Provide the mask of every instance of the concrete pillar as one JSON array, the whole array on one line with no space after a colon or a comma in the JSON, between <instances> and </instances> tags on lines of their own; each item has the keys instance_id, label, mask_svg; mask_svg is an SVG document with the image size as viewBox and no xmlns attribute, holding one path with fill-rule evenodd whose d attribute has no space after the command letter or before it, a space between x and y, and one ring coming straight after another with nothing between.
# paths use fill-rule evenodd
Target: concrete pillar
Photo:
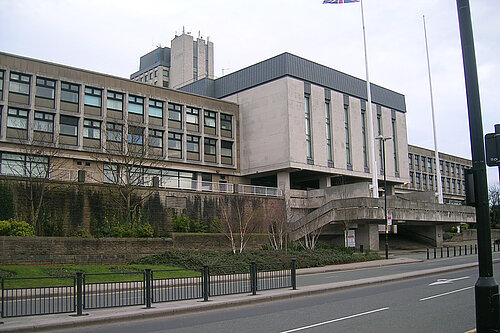
<instances>
[{"instance_id":1,"label":"concrete pillar","mask_svg":"<svg viewBox=\"0 0 500 333\"><path fill-rule=\"evenodd\" d=\"M280 188L285 192L283 193L288 193L290 189L290 173L288 172L279 172L277 175L277 180L278 188Z\"/></svg>"},{"instance_id":2,"label":"concrete pillar","mask_svg":"<svg viewBox=\"0 0 500 333\"><path fill-rule=\"evenodd\" d=\"M376 224L363 223L362 225L361 222L356 230L356 246L359 250L359 246L362 245L365 250L375 251L379 251L379 240L378 225Z\"/></svg>"},{"instance_id":3,"label":"concrete pillar","mask_svg":"<svg viewBox=\"0 0 500 333\"><path fill-rule=\"evenodd\" d=\"M329 187L330 184L329 183L330 177L328 176L321 176L319 179L319 187L320 189L324 189L328 187Z\"/></svg>"},{"instance_id":4,"label":"concrete pillar","mask_svg":"<svg viewBox=\"0 0 500 333\"><path fill-rule=\"evenodd\" d=\"M390 184L387 184L387 188L385 190L387 194L387 196L394 196L395 194L395 189L394 185Z\"/></svg>"}]
</instances>

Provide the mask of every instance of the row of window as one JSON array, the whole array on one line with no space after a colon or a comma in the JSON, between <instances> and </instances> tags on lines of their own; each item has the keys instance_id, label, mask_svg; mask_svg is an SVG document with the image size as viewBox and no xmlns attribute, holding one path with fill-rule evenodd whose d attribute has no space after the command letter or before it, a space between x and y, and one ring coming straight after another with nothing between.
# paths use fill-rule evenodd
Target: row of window
<instances>
[{"instance_id":1,"label":"row of window","mask_svg":"<svg viewBox=\"0 0 500 333\"><path fill-rule=\"evenodd\" d=\"M167 104L168 120L174 122L182 123L183 119L183 106L178 104L165 102L153 99L149 99L148 108L148 116L162 119L164 114L163 110L165 104ZM215 129L217 126L217 113L212 111L206 110L202 113L199 108L189 107L185 107L185 117L186 123L192 125L190 129L199 131L200 119L203 114L203 125L207 128L211 128ZM10 81L9 92L29 96L30 92L30 82L31 76L19 73L10 72ZM35 96L39 98L54 100L55 96L56 81L49 79L38 77L36 79L36 91ZM79 104L79 92L80 86L76 84L65 82L61 82L61 101L68 103ZM85 87L84 92L84 105L99 108L102 106L102 100L103 90L91 87ZM106 91L106 108L110 110L122 112L124 108L124 102L125 94L112 91ZM145 98L133 95L128 95L128 112L133 114L144 115L145 106ZM226 132L227 136L232 136L232 115L220 113L220 129ZM1 87L3 87L3 71L0 71L0 79Z\"/></svg>"},{"instance_id":2,"label":"row of window","mask_svg":"<svg viewBox=\"0 0 500 333\"><path fill-rule=\"evenodd\" d=\"M410 177L410 184L412 188L423 189L434 189L437 183L437 176L431 174L417 173L410 171L409 175ZM448 192L460 193L464 193L465 189L465 180L456 179L452 178L441 177L442 184L442 188Z\"/></svg>"},{"instance_id":3,"label":"row of window","mask_svg":"<svg viewBox=\"0 0 500 333\"><path fill-rule=\"evenodd\" d=\"M49 178L49 161L47 157L10 153L0 153L0 174L12 176L26 177L45 178Z\"/></svg>"},{"instance_id":4,"label":"row of window","mask_svg":"<svg viewBox=\"0 0 500 333\"><path fill-rule=\"evenodd\" d=\"M158 69L153 70L138 77L134 78L135 81L149 83L154 85L158 85L158 81L162 81L162 86L166 88L168 87L169 74L169 70L167 68L163 68L165 69L162 69L162 78L158 79Z\"/></svg>"},{"instance_id":5,"label":"row of window","mask_svg":"<svg viewBox=\"0 0 500 333\"><path fill-rule=\"evenodd\" d=\"M427 169L431 172L436 170L436 161L434 158L422 156L416 154L408 153L408 159L410 167L411 168L419 170L423 170ZM466 166L457 163L446 161L440 160L440 171L450 175L464 176L464 170Z\"/></svg>"}]
</instances>

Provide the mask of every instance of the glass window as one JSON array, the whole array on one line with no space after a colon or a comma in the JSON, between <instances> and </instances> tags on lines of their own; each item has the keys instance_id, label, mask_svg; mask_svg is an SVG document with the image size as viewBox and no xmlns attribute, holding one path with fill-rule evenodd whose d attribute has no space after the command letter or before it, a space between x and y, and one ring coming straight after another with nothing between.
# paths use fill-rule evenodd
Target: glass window
<instances>
[{"instance_id":1,"label":"glass window","mask_svg":"<svg viewBox=\"0 0 500 333\"><path fill-rule=\"evenodd\" d=\"M42 132L53 133L53 123L54 115L49 113L37 112L35 112L34 119L34 130L37 131Z\"/></svg>"},{"instance_id":2,"label":"glass window","mask_svg":"<svg viewBox=\"0 0 500 333\"><path fill-rule=\"evenodd\" d=\"M4 75L4 71L0 71L0 92L3 91L3 83Z\"/></svg>"},{"instance_id":3,"label":"glass window","mask_svg":"<svg viewBox=\"0 0 500 333\"><path fill-rule=\"evenodd\" d=\"M421 157L421 162L422 168L425 168L426 157L422 156ZM395 141L394 139L393 141Z\"/></svg>"},{"instance_id":4,"label":"glass window","mask_svg":"<svg viewBox=\"0 0 500 333\"><path fill-rule=\"evenodd\" d=\"M49 178L48 158L43 156L37 156L20 154L6 153L1 153L0 173L5 175L34 177L39 178Z\"/></svg>"},{"instance_id":5,"label":"glass window","mask_svg":"<svg viewBox=\"0 0 500 333\"><path fill-rule=\"evenodd\" d=\"M420 173L416 173L415 175L416 177L415 176L416 180L416 185L420 185Z\"/></svg>"},{"instance_id":6,"label":"glass window","mask_svg":"<svg viewBox=\"0 0 500 333\"><path fill-rule=\"evenodd\" d=\"M149 116L150 116L158 118L162 118L163 116L163 102L161 101L154 100L150 99L149 102Z\"/></svg>"},{"instance_id":7,"label":"glass window","mask_svg":"<svg viewBox=\"0 0 500 333\"><path fill-rule=\"evenodd\" d=\"M232 131L232 115L222 114L220 115L221 119L220 121L221 123L221 129L224 130L228 131Z\"/></svg>"},{"instance_id":8,"label":"glass window","mask_svg":"<svg viewBox=\"0 0 500 333\"><path fill-rule=\"evenodd\" d=\"M100 139L100 131L101 125L100 121L85 119L84 122L83 132L83 136L84 138L95 139Z\"/></svg>"},{"instance_id":9,"label":"glass window","mask_svg":"<svg viewBox=\"0 0 500 333\"><path fill-rule=\"evenodd\" d=\"M148 132L149 138L149 146L151 147L162 148L163 146L163 131L151 129L150 128Z\"/></svg>"},{"instance_id":10,"label":"glass window","mask_svg":"<svg viewBox=\"0 0 500 333\"><path fill-rule=\"evenodd\" d=\"M412 164L413 156L410 152L408 155L409 166L410 165L411 167Z\"/></svg>"},{"instance_id":11,"label":"glass window","mask_svg":"<svg viewBox=\"0 0 500 333\"><path fill-rule=\"evenodd\" d=\"M427 167L430 171L432 168L432 158L427 158Z\"/></svg>"},{"instance_id":12,"label":"glass window","mask_svg":"<svg viewBox=\"0 0 500 333\"><path fill-rule=\"evenodd\" d=\"M361 126L362 140L363 156L364 166L365 170L368 169L368 156L367 147L366 128L366 115L365 110L361 110Z\"/></svg>"},{"instance_id":13,"label":"glass window","mask_svg":"<svg viewBox=\"0 0 500 333\"><path fill-rule=\"evenodd\" d=\"M204 144L204 150L205 154L210 155L216 155L216 146L217 140L206 138L205 137Z\"/></svg>"},{"instance_id":14,"label":"glass window","mask_svg":"<svg viewBox=\"0 0 500 333\"><path fill-rule=\"evenodd\" d=\"M168 77L169 75L169 71L167 69L163 69L163 75L164 77Z\"/></svg>"},{"instance_id":15,"label":"glass window","mask_svg":"<svg viewBox=\"0 0 500 333\"><path fill-rule=\"evenodd\" d=\"M38 77L36 80L36 97L44 98L54 100L55 96L55 81L53 80Z\"/></svg>"},{"instance_id":16,"label":"glass window","mask_svg":"<svg viewBox=\"0 0 500 333\"><path fill-rule=\"evenodd\" d=\"M11 72L10 75L10 82L9 91L13 93L16 93L25 95L29 95L30 91L30 76L18 73L15 73Z\"/></svg>"},{"instance_id":17,"label":"glass window","mask_svg":"<svg viewBox=\"0 0 500 333\"><path fill-rule=\"evenodd\" d=\"M197 125L199 124L199 109L190 107L186 107L186 123Z\"/></svg>"},{"instance_id":18,"label":"glass window","mask_svg":"<svg viewBox=\"0 0 500 333\"><path fill-rule=\"evenodd\" d=\"M158 75L158 70L155 70L154 73L154 77L157 77Z\"/></svg>"},{"instance_id":19,"label":"glass window","mask_svg":"<svg viewBox=\"0 0 500 333\"><path fill-rule=\"evenodd\" d=\"M450 166L451 168L451 173L454 174L455 168L455 164L453 163L452 162Z\"/></svg>"},{"instance_id":20,"label":"glass window","mask_svg":"<svg viewBox=\"0 0 500 333\"><path fill-rule=\"evenodd\" d=\"M103 182L106 183L118 183L119 178L118 166L114 164L104 164L103 173L104 173L103 178Z\"/></svg>"},{"instance_id":21,"label":"glass window","mask_svg":"<svg viewBox=\"0 0 500 333\"><path fill-rule=\"evenodd\" d=\"M25 110L13 108L9 108L8 110L7 121L7 128L23 129L27 129L28 119L28 110Z\"/></svg>"},{"instance_id":22,"label":"glass window","mask_svg":"<svg viewBox=\"0 0 500 333\"><path fill-rule=\"evenodd\" d=\"M123 94L115 92L109 91L107 93L107 109L115 110L118 111L122 111L123 109Z\"/></svg>"},{"instance_id":23,"label":"glass window","mask_svg":"<svg viewBox=\"0 0 500 333\"><path fill-rule=\"evenodd\" d=\"M79 86L74 84L63 82L61 82L61 101L78 104L79 100Z\"/></svg>"},{"instance_id":24,"label":"glass window","mask_svg":"<svg viewBox=\"0 0 500 333\"><path fill-rule=\"evenodd\" d=\"M63 135L72 136L76 137L78 132L78 118L61 115L60 116L60 134Z\"/></svg>"},{"instance_id":25,"label":"glass window","mask_svg":"<svg viewBox=\"0 0 500 333\"><path fill-rule=\"evenodd\" d=\"M333 160L332 147L332 139L331 122L331 118L330 105L329 101L325 101L325 117L326 123L325 121L326 132L326 136L327 156L327 160L330 162L334 161Z\"/></svg>"},{"instance_id":26,"label":"glass window","mask_svg":"<svg viewBox=\"0 0 500 333\"><path fill-rule=\"evenodd\" d=\"M106 126L106 137L107 141L114 142L122 142L123 134L123 127L121 124L111 123L107 123Z\"/></svg>"},{"instance_id":27,"label":"glass window","mask_svg":"<svg viewBox=\"0 0 500 333\"><path fill-rule=\"evenodd\" d=\"M199 142L200 138L196 136L187 135L187 147L186 147L188 152L197 153L199 153Z\"/></svg>"},{"instance_id":28,"label":"glass window","mask_svg":"<svg viewBox=\"0 0 500 333\"><path fill-rule=\"evenodd\" d=\"M144 99L141 97L131 95L129 96L128 111L131 113L143 115L143 109Z\"/></svg>"},{"instance_id":29,"label":"glass window","mask_svg":"<svg viewBox=\"0 0 500 333\"><path fill-rule=\"evenodd\" d=\"M174 121L181 122L182 118L182 106L177 104L169 103L168 106L168 119Z\"/></svg>"},{"instance_id":30,"label":"glass window","mask_svg":"<svg viewBox=\"0 0 500 333\"><path fill-rule=\"evenodd\" d=\"M415 155L415 166L418 167L419 165L419 155Z\"/></svg>"},{"instance_id":31,"label":"glass window","mask_svg":"<svg viewBox=\"0 0 500 333\"><path fill-rule=\"evenodd\" d=\"M233 143L228 141L221 141L221 156L224 157L232 158L232 149Z\"/></svg>"},{"instance_id":32,"label":"glass window","mask_svg":"<svg viewBox=\"0 0 500 333\"><path fill-rule=\"evenodd\" d=\"M100 109L101 105L101 102L102 90L94 88L88 87L85 88L84 104L90 106L99 107Z\"/></svg>"},{"instance_id":33,"label":"glass window","mask_svg":"<svg viewBox=\"0 0 500 333\"><path fill-rule=\"evenodd\" d=\"M207 127L215 128L216 126L216 113L211 111L205 111L204 114L204 125Z\"/></svg>"},{"instance_id":34,"label":"glass window","mask_svg":"<svg viewBox=\"0 0 500 333\"><path fill-rule=\"evenodd\" d=\"M128 143L131 144L138 145L142 145L143 143L143 128L139 127L129 126L128 131Z\"/></svg>"},{"instance_id":35,"label":"glass window","mask_svg":"<svg viewBox=\"0 0 500 333\"><path fill-rule=\"evenodd\" d=\"M344 105L344 122L345 136L345 140L346 158L347 166L351 166L351 162L350 143L350 136L349 131L350 133L349 124L349 109L348 105ZM381 171L383 168L383 163L381 163Z\"/></svg>"},{"instance_id":36,"label":"glass window","mask_svg":"<svg viewBox=\"0 0 500 333\"><path fill-rule=\"evenodd\" d=\"M413 175L414 177L414 173L415 172L411 171L409 172L410 182L413 188L414 185L414 179Z\"/></svg>"},{"instance_id":37,"label":"glass window","mask_svg":"<svg viewBox=\"0 0 500 333\"><path fill-rule=\"evenodd\" d=\"M170 132L168 134L168 149L171 150L178 150L178 151L182 150L182 134L178 133Z\"/></svg>"}]
</instances>

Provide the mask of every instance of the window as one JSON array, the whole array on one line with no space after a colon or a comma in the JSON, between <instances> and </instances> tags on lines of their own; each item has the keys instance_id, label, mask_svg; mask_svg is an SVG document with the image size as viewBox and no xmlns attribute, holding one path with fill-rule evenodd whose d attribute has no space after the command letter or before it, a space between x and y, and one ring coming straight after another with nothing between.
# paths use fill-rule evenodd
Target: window
<instances>
[{"instance_id":1,"label":"window","mask_svg":"<svg viewBox=\"0 0 500 333\"><path fill-rule=\"evenodd\" d=\"M168 81L163 81L162 84L163 87L168 88Z\"/></svg>"},{"instance_id":2,"label":"window","mask_svg":"<svg viewBox=\"0 0 500 333\"><path fill-rule=\"evenodd\" d=\"M118 166L115 164L104 164L103 173L103 182L106 183L118 183L119 178Z\"/></svg>"},{"instance_id":3,"label":"window","mask_svg":"<svg viewBox=\"0 0 500 333\"><path fill-rule=\"evenodd\" d=\"M101 125L100 121L85 119L84 122L83 132L83 136L84 138L93 139L100 139L100 131Z\"/></svg>"},{"instance_id":4,"label":"window","mask_svg":"<svg viewBox=\"0 0 500 333\"><path fill-rule=\"evenodd\" d=\"M53 114L40 112L35 112L34 119L34 130L40 132L53 133L53 122L54 116Z\"/></svg>"},{"instance_id":5,"label":"window","mask_svg":"<svg viewBox=\"0 0 500 333\"><path fill-rule=\"evenodd\" d=\"M36 81L36 97L54 100L55 96L55 81L53 80L42 78L37 78Z\"/></svg>"},{"instance_id":6,"label":"window","mask_svg":"<svg viewBox=\"0 0 500 333\"><path fill-rule=\"evenodd\" d=\"M27 129L28 121L28 110L25 110L13 108L9 108L8 110L7 121L7 128L23 129Z\"/></svg>"},{"instance_id":7,"label":"window","mask_svg":"<svg viewBox=\"0 0 500 333\"><path fill-rule=\"evenodd\" d=\"M199 123L199 109L190 107L186 107L186 123L196 125L200 124Z\"/></svg>"},{"instance_id":8,"label":"window","mask_svg":"<svg viewBox=\"0 0 500 333\"><path fill-rule=\"evenodd\" d=\"M204 123L205 127L214 128L216 128L216 113L211 111L204 111Z\"/></svg>"},{"instance_id":9,"label":"window","mask_svg":"<svg viewBox=\"0 0 500 333\"><path fill-rule=\"evenodd\" d=\"M433 187L433 176L431 175L429 175L429 186L432 187Z\"/></svg>"},{"instance_id":10,"label":"window","mask_svg":"<svg viewBox=\"0 0 500 333\"><path fill-rule=\"evenodd\" d=\"M455 164L453 163L452 162L450 166L451 170L451 173L454 174L455 168Z\"/></svg>"},{"instance_id":11,"label":"window","mask_svg":"<svg viewBox=\"0 0 500 333\"><path fill-rule=\"evenodd\" d=\"M60 116L60 134L63 135L72 136L76 137L78 132L78 118L61 115Z\"/></svg>"},{"instance_id":12,"label":"window","mask_svg":"<svg viewBox=\"0 0 500 333\"><path fill-rule=\"evenodd\" d=\"M163 116L163 102L161 101L154 100L150 99L149 102L149 116L150 116L158 118L162 118Z\"/></svg>"},{"instance_id":13,"label":"window","mask_svg":"<svg viewBox=\"0 0 500 333\"><path fill-rule=\"evenodd\" d=\"M23 177L24 176L28 177L45 178L49 178L48 163L49 161L47 157L41 156L26 155L22 154L6 153L1 153L0 169L0 173L6 175L10 175Z\"/></svg>"},{"instance_id":14,"label":"window","mask_svg":"<svg viewBox=\"0 0 500 333\"><path fill-rule=\"evenodd\" d=\"M163 146L163 131L151 129L150 128L148 132L149 140L149 146L151 147L162 148Z\"/></svg>"},{"instance_id":15,"label":"window","mask_svg":"<svg viewBox=\"0 0 500 333\"><path fill-rule=\"evenodd\" d=\"M107 93L107 109L115 110L118 111L122 111L123 109L123 94L115 92L109 91Z\"/></svg>"},{"instance_id":16,"label":"window","mask_svg":"<svg viewBox=\"0 0 500 333\"><path fill-rule=\"evenodd\" d=\"M417 155L415 155L415 167L417 167L418 169L419 165L419 156Z\"/></svg>"},{"instance_id":17,"label":"window","mask_svg":"<svg viewBox=\"0 0 500 333\"><path fill-rule=\"evenodd\" d=\"M9 90L11 93L15 93L25 95L29 95L30 91L30 76L18 73L15 73L11 72L10 75L10 83Z\"/></svg>"},{"instance_id":18,"label":"window","mask_svg":"<svg viewBox=\"0 0 500 333\"><path fill-rule=\"evenodd\" d=\"M228 141L221 141L221 156L223 157L232 158L232 149L233 143Z\"/></svg>"},{"instance_id":19,"label":"window","mask_svg":"<svg viewBox=\"0 0 500 333\"><path fill-rule=\"evenodd\" d=\"M3 91L3 83L4 75L4 71L0 71L0 92ZM0 96L1 98L1 94Z\"/></svg>"},{"instance_id":20,"label":"window","mask_svg":"<svg viewBox=\"0 0 500 333\"><path fill-rule=\"evenodd\" d=\"M331 118L330 105L329 101L325 101L325 109L326 129L326 136L327 154L327 158L329 162L333 162L332 143L331 122Z\"/></svg>"},{"instance_id":21,"label":"window","mask_svg":"<svg viewBox=\"0 0 500 333\"><path fill-rule=\"evenodd\" d=\"M351 165L351 160L350 143L349 122L349 115L348 110L349 112L349 107L348 105L344 105L344 120L345 136L345 140L346 158L347 166L350 167Z\"/></svg>"},{"instance_id":22,"label":"window","mask_svg":"<svg viewBox=\"0 0 500 333\"><path fill-rule=\"evenodd\" d=\"M143 143L143 128L139 127L129 126L128 131L128 142L129 144L138 145L142 145Z\"/></svg>"},{"instance_id":23,"label":"window","mask_svg":"<svg viewBox=\"0 0 500 333\"><path fill-rule=\"evenodd\" d=\"M427 176L426 174L422 174L422 182L425 187L427 184Z\"/></svg>"},{"instance_id":24,"label":"window","mask_svg":"<svg viewBox=\"0 0 500 333\"><path fill-rule=\"evenodd\" d=\"M422 156L421 157L421 165L424 170L425 168L425 166L426 162L425 164L426 160L426 157Z\"/></svg>"},{"instance_id":25,"label":"window","mask_svg":"<svg viewBox=\"0 0 500 333\"><path fill-rule=\"evenodd\" d=\"M225 114L221 114L220 117L221 118L220 121L221 130L223 130L231 132L232 130L232 116L230 115Z\"/></svg>"},{"instance_id":26,"label":"window","mask_svg":"<svg viewBox=\"0 0 500 333\"><path fill-rule=\"evenodd\" d=\"M443 172L443 161L441 161L439 162L440 166L440 171Z\"/></svg>"},{"instance_id":27,"label":"window","mask_svg":"<svg viewBox=\"0 0 500 333\"><path fill-rule=\"evenodd\" d=\"M432 168L432 158L427 158L427 167L430 171Z\"/></svg>"},{"instance_id":28,"label":"window","mask_svg":"<svg viewBox=\"0 0 500 333\"><path fill-rule=\"evenodd\" d=\"M167 69L163 69L163 73L162 71L164 77L168 77L169 75L169 71Z\"/></svg>"},{"instance_id":29,"label":"window","mask_svg":"<svg viewBox=\"0 0 500 333\"><path fill-rule=\"evenodd\" d=\"M456 183L455 179L452 179L452 190L455 191L456 189Z\"/></svg>"},{"instance_id":30,"label":"window","mask_svg":"<svg viewBox=\"0 0 500 333\"><path fill-rule=\"evenodd\" d=\"M94 88L89 87L85 87L84 104L86 105L100 108L101 106L101 102L102 90Z\"/></svg>"},{"instance_id":31,"label":"window","mask_svg":"<svg viewBox=\"0 0 500 333\"><path fill-rule=\"evenodd\" d=\"M111 123L107 123L106 126L106 137L107 141L114 142L122 142L123 134L123 127L121 124Z\"/></svg>"},{"instance_id":32,"label":"window","mask_svg":"<svg viewBox=\"0 0 500 333\"><path fill-rule=\"evenodd\" d=\"M215 156L216 154L216 146L217 140L206 138L205 137L204 144L204 151L206 155L211 155Z\"/></svg>"},{"instance_id":33,"label":"window","mask_svg":"<svg viewBox=\"0 0 500 333\"><path fill-rule=\"evenodd\" d=\"M143 113L143 105L144 99L141 97L130 95L129 98L128 108L128 112L142 115Z\"/></svg>"},{"instance_id":34,"label":"window","mask_svg":"<svg viewBox=\"0 0 500 333\"><path fill-rule=\"evenodd\" d=\"M77 104L78 104L79 100L79 86L74 84L63 82L61 84L61 101Z\"/></svg>"},{"instance_id":35,"label":"window","mask_svg":"<svg viewBox=\"0 0 500 333\"><path fill-rule=\"evenodd\" d=\"M168 134L168 149L170 150L181 151L182 149L182 134L178 133L170 132Z\"/></svg>"},{"instance_id":36,"label":"window","mask_svg":"<svg viewBox=\"0 0 500 333\"><path fill-rule=\"evenodd\" d=\"M308 94L304 97L305 113L305 127L306 149L306 157L308 160L312 160L313 156L312 140L311 125L310 103L310 99Z\"/></svg>"},{"instance_id":37,"label":"window","mask_svg":"<svg viewBox=\"0 0 500 333\"><path fill-rule=\"evenodd\" d=\"M410 171L409 174L411 186L414 187L414 179L413 175L414 177L414 172L412 171Z\"/></svg>"},{"instance_id":38,"label":"window","mask_svg":"<svg viewBox=\"0 0 500 333\"><path fill-rule=\"evenodd\" d=\"M187 152L195 153L199 153L199 142L200 138L196 136L189 135L188 134L186 139L187 141Z\"/></svg>"},{"instance_id":39,"label":"window","mask_svg":"<svg viewBox=\"0 0 500 333\"><path fill-rule=\"evenodd\" d=\"M450 178L448 178L446 179L447 183L447 189L450 190Z\"/></svg>"},{"instance_id":40,"label":"window","mask_svg":"<svg viewBox=\"0 0 500 333\"><path fill-rule=\"evenodd\" d=\"M397 142L398 143L397 133L396 118L395 111L392 111L392 138L393 148L394 168L396 177L399 177L398 148ZM422 157L422 167L425 168L425 157Z\"/></svg>"},{"instance_id":41,"label":"window","mask_svg":"<svg viewBox=\"0 0 500 333\"><path fill-rule=\"evenodd\" d=\"M168 106L168 119L172 121L181 122L182 118L182 106L177 104L169 103Z\"/></svg>"},{"instance_id":42,"label":"window","mask_svg":"<svg viewBox=\"0 0 500 333\"><path fill-rule=\"evenodd\" d=\"M381 106L380 108L377 104L377 135L380 136L382 135L381 113ZM384 164L383 161L383 157L382 144L383 144L382 140L378 140L379 152L379 160L381 161L380 165L380 169L382 173Z\"/></svg>"},{"instance_id":43,"label":"window","mask_svg":"<svg viewBox=\"0 0 500 333\"><path fill-rule=\"evenodd\" d=\"M411 167L412 164L413 156L410 152L408 155L409 166L410 165Z\"/></svg>"},{"instance_id":44,"label":"window","mask_svg":"<svg viewBox=\"0 0 500 333\"><path fill-rule=\"evenodd\" d=\"M449 162L446 162L445 165L446 170L445 168L447 174L448 172L449 174Z\"/></svg>"},{"instance_id":45,"label":"window","mask_svg":"<svg viewBox=\"0 0 500 333\"><path fill-rule=\"evenodd\" d=\"M153 79L153 73L151 73L153 72L149 73L149 79Z\"/></svg>"},{"instance_id":46,"label":"window","mask_svg":"<svg viewBox=\"0 0 500 333\"><path fill-rule=\"evenodd\" d=\"M368 168L368 162L367 147L366 128L366 114L364 110L362 110L361 113L361 125L362 139L363 157L364 167L366 171Z\"/></svg>"},{"instance_id":47,"label":"window","mask_svg":"<svg viewBox=\"0 0 500 333\"><path fill-rule=\"evenodd\" d=\"M415 176L416 180L416 184L417 186L420 185L420 173L416 173L415 175L416 177Z\"/></svg>"}]
</instances>

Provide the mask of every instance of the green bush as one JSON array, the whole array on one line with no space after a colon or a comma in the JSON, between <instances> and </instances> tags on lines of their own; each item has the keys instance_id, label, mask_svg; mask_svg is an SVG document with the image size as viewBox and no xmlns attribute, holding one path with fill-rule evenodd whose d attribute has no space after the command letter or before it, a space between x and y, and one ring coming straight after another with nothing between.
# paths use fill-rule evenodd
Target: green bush
<instances>
[{"instance_id":1,"label":"green bush","mask_svg":"<svg viewBox=\"0 0 500 333\"><path fill-rule=\"evenodd\" d=\"M112 228L111 232L111 236L117 238L130 238L134 237L145 238L152 238L154 235L154 231L152 227L149 223L134 226L130 224L125 224L118 226Z\"/></svg>"},{"instance_id":2,"label":"green bush","mask_svg":"<svg viewBox=\"0 0 500 333\"><path fill-rule=\"evenodd\" d=\"M193 233L204 233L207 231L207 227L206 223L202 220L197 220L189 218L187 215L183 214L180 217L175 214L172 218L172 226L174 232Z\"/></svg>"},{"instance_id":3,"label":"green bush","mask_svg":"<svg viewBox=\"0 0 500 333\"><path fill-rule=\"evenodd\" d=\"M93 237L90 232L89 229L82 226L78 226L76 230L69 234L71 235L68 236L73 237L87 238L91 238Z\"/></svg>"},{"instance_id":4,"label":"green bush","mask_svg":"<svg viewBox=\"0 0 500 333\"><path fill-rule=\"evenodd\" d=\"M8 220L0 221L0 236L12 236L31 237L35 237L35 231L32 225L28 224L27 222L21 221L17 221L13 219Z\"/></svg>"},{"instance_id":5,"label":"green bush","mask_svg":"<svg viewBox=\"0 0 500 333\"><path fill-rule=\"evenodd\" d=\"M142 238L152 238L154 235L154 230L150 224L148 223L146 223L137 227L137 237Z\"/></svg>"}]
</instances>

